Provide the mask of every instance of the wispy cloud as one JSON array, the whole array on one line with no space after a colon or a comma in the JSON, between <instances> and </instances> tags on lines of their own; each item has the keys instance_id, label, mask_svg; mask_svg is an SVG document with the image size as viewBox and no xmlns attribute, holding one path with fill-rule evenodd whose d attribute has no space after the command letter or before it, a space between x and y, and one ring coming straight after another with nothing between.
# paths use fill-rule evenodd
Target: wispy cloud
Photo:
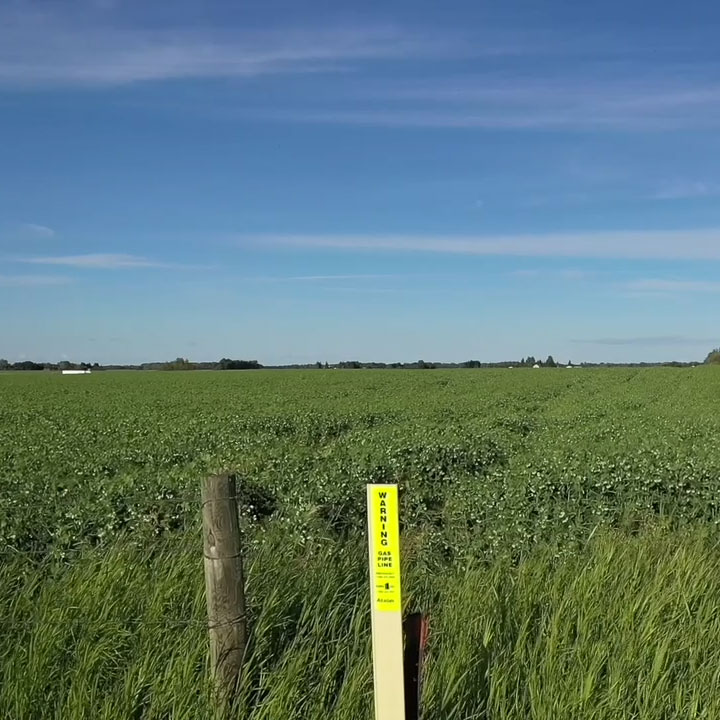
<instances>
[{"instance_id":1,"label":"wispy cloud","mask_svg":"<svg viewBox=\"0 0 720 720\"><path fill-rule=\"evenodd\" d=\"M393 274L347 274L343 275L327 275L293 276L278 279L290 281L309 282L342 281L349 280L366 280L393 279L400 276Z\"/></svg>"},{"instance_id":2,"label":"wispy cloud","mask_svg":"<svg viewBox=\"0 0 720 720\"><path fill-rule=\"evenodd\" d=\"M630 282L625 285L625 289L635 292L666 293L720 293L720 282L692 280L677 280L669 279L649 278L635 280Z\"/></svg>"},{"instance_id":3,"label":"wispy cloud","mask_svg":"<svg viewBox=\"0 0 720 720\"><path fill-rule=\"evenodd\" d=\"M90 254L63 256L43 256L20 258L16 261L23 263L45 265L63 266L84 269L121 269L154 268L175 269L191 267L176 264L156 261L141 256L126 254L96 253Z\"/></svg>"},{"instance_id":4,"label":"wispy cloud","mask_svg":"<svg viewBox=\"0 0 720 720\"><path fill-rule=\"evenodd\" d=\"M510 271L509 276L525 278L534 277L554 277L569 280L582 280L594 274L591 271L574 268L552 269L528 268L523 268Z\"/></svg>"},{"instance_id":5,"label":"wispy cloud","mask_svg":"<svg viewBox=\"0 0 720 720\"><path fill-rule=\"evenodd\" d=\"M52 275L0 275L0 287L28 287L51 286L65 285L71 283L72 279L67 277Z\"/></svg>"},{"instance_id":6,"label":"wispy cloud","mask_svg":"<svg viewBox=\"0 0 720 720\"><path fill-rule=\"evenodd\" d=\"M556 206L576 206L590 203L593 199L592 193L584 192L564 192L553 195L532 195L526 198L522 199L521 204L526 207L537 208Z\"/></svg>"},{"instance_id":7,"label":"wispy cloud","mask_svg":"<svg viewBox=\"0 0 720 720\"><path fill-rule=\"evenodd\" d=\"M48 239L55 237L56 233L52 228L44 225L32 223L22 223L20 229L23 233L34 237Z\"/></svg>"},{"instance_id":8,"label":"wispy cloud","mask_svg":"<svg viewBox=\"0 0 720 720\"><path fill-rule=\"evenodd\" d=\"M581 280L586 279L594 275L592 271L575 268L567 268L559 270L557 274L561 277L568 280Z\"/></svg>"},{"instance_id":9,"label":"wispy cloud","mask_svg":"<svg viewBox=\"0 0 720 720\"><path fill-rule=\"evenodd\" d=\"M581 344L611 346L675 346L698 345L705 345L716 341L716 339L671 335L666 336L628 337L610 337L590 339L576 339L571 342Z\"/></svg>"},{"instance_id":10,"label":"wispy cloud","mask_svg":"<svg viewBox=\"0 0 720 720\"><path fill-rule=\"evenodd\" d=\"M245 278L245 280L250 282L275 283L314 283L331 285L338 282L353 281L361 281L392 280L408 276L397 274L328 274L324 275L306 275L284 276L258 276ZM420 277L416 275L413 277Z\"/></svg>"},{"instance_id":11,"label":"wispy cloud","mask_svg":"<svg viewBox=\"0 0 720 720\"><path fill-rule=\"evenodd\" d=\"M716 183L700 182L681 182L668 185L650 196L650 199L661 200L677 200L699 198L709 198L720 197L720 184Z\"/></svg>"},{"instance_id":12,"label":"wispy cloud","mask_svg":"<svg viewBox=\"0 0 720 720\"><path fill-rule=\"evenodd\" d=\"M720 229L698 229L700 230L584 232L561 234L511 235L502 236L418 235L270 235L240 236L236 241L241 245L273 245L277 247L331 249L339 251L366 251L404 253L431 253L498 256L632 259L699 260L720 260Z\"/></svg>"},{"instance_id":13,"label":"wispy cloud","mask_svg":"<svg viewBox=\"0 0 720 720\"><path fill-rule=\"evenodd\" d=\"M479 29L413 29L385 23L326 25L309 16L306 27L250 27L220 21L208 10L205 25L185 24L175 15L159 20L163 12L151 13L143 23L143 10L137 10L132 24L128 14L116 13L113 0L91 0L63 5L17 0L0 4L0 86L115 86L147 81L219 78L255 78L269 75L353 71L355 82L334 86L331 93L313 89L285 107L232 105L226 112L280 121L431 128L561 129L716 127L720 124L720 87L714 62L697 58L693 64L673 64L672 53L682 45L679 38L658 63L656 43L645 47L632 35L611 42L599 32L578 34L532 27L509 29L489 24ZM449 74L446 66L437 64L428 74L427 58L474 60L475 73ZM382 80L354 72L370 68L377 61L385 61ZM680 49L692 55L691 46ZM478 62L492 57L492 64ZM213 104L212 112L224 112Z\"/></svg>"},{"instance_id":14,"label":"wispy cloud","mask_svg":"<svg viewBox=\"0 0 720 720\"><path fill-rule=\"evenodd\" d=\"M362 294L393 294L402 292L406 294L407 290L394 287L391 288L365 287L340 286L342 287L333 287L328 289L334 292L342 292Z\"/></svg>"},{"instance_id":15,"label":"wispy cloud","mask_svg":"<svg viewBox=\"0 0 720 720\"><path fill-rule=\"evenodd\" d=\"M248 29L216 26L210 29L166 23L159 28L109 21L105 17L64 6L62 11L51 12L48 5L42 10L23 0L0 7L0 83L26 85L118 85L143 81L189 78L253 77L281 73L314 72L332 70L347 63L431 54L443 44L434 37L414 35L389 26L357 27L321 27L309 24L307 29Z\"/></svg>"},{"instance_id":16,"label":"wispy cloud","mask_svg":"<svg viewBox=\"0 0 720 720\"><path fill-rule=\"evenodd\" d=\"M530 277L538 277L542 275L542 271L539 269L532 269L529 268L525 269L519 269L510 271L509 275L513 277L529 278Z\"/></svg>"},{"instance_id":17,"label":"wispy cloud","mask_svg":"<svg viewBox=\"0 0 720 720\"><path fill-rule=\"evenodd\" d=\"M306 122L416 128L545 129L581 128L586 129L622 128L626 130L669 129L681 127L716 127L720 122L720 84L715 77L712 66L700 66L697 71L683 73L673 66L659 67L647 71L640 65L629 63L609 72L602 63L580 60L548 69L546 63L538 63L538 70L529 64L530 56L522 73L510 68L500 74L458 78L437 76L429 80L388 80L378 90L378 82L365 92L361 88L344 105L329 109L292 109L264 114L271 119Z\"/></svg>"}]
</instances>

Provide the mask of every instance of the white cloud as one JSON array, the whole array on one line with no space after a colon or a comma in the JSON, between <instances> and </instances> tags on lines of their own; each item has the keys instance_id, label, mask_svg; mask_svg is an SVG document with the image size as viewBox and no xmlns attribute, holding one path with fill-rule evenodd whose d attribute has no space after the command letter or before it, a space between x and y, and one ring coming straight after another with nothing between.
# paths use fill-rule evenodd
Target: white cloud
<instances>
[{"instance_id":1,"label":"white cloud","mask_svg":"<svg viewBox=\"0 0 720 720\"><path fill-rule=\"evenodd\" d=\"M514 277L528 278L529 277L538 277L542 275L542 272L538 269L518 269L510 272L509 274Z\"/></svg>"},{"instance_id":2,"label":"white cloud","mask_svg":"<svg viewBox=\"0 0 720 720\"><path fill-rule=\"evenodd\" d=\"M553 206L573 206L586 204L596 199L590 193L584 192L567 192L554 195L534 195L521 200L521 204L526 207L537 208ZM588 178L582 178L587 179L596 180L596 177ZM583 168L583 172L587 172L587 168ZM596 176L598 170L594 167ZM610 178L601 178L607 180ZM611 179L616 180L616 178Z\"/></svg>"},{"instance_id":3,"label":"white cloud","mask_svg":"<svg viewBox=\"0 0 720 720\"><path fill-rule=\"evenodd\" d=\"M52 228L44 225L32 223L24 223L19 227L24 233L33 236L33 237L49 239L55 237L56 233Z\"/></svg>"},{"instance_id":4,"label":"white cloud","mask_svg":"<svg viewBox=\"0 0 720 720\"><path fill-rule=\"evenodd\" d=\"M345 275L327 275L305 276L294 276L280 279L292 281L300 281L317 282L343 280L370 280L396 278L399 276L391 274L347 274Z\"/></svg>"},{"instance_id":5,"label":"white cloud","mask_svg":"<svg viewBox=\"0 0 720 720\"><path fill-rule=\"evenodd\" d=\"M113 0L93 0L53 10L53 4L18 0L0 4L0 86L113 86L152 80L254 77L286 73L309 73L359 69L364 63L380 60L405 60L491 58L492 62L477 65L496 68L491 72L457 75L445 74L441 65L432 76L423 64L393 76L393 67L383 66L384 81L356 74L356 81L332 88L332 95L303 93L303 103L284 108L240 106L240 116L289 121L408 127L539 129L543 128L635 128L716 127L720 122L720 86L714 64L700 58L690 65L657 62L657 43L643 46L632 33L611 43L601 34L588 31L578 35L536 27L507 29L493 24L473 29L415 31L386 24L328 26L308 18L306 28L257 28L224 26L208 10L205 25L183 25L177 14L162 18L162 11L152 13L152 22L143 22L143 9L137 11L134 24L128 24L129 14L115 13ZM695 48L677 38L672 49L692 54ZM238 107L229 99L227 113L238 113ZM213 106L212 112L224 112L222 107Z\"/></svg>"},{"instance_id":6,"label":"white cloud","mask_svg":"<svg viewBox=\"0 0 720 720\"><path fill-rule=\"evenodd\" d=\"M52 275L0 275L0 287L29 287L50 286L65 285L73 282L70 278Z\"/></svg>"},{"instance_id":7,"label":"white cloud","mask_svg":"<svg viewBox=\"0 0 720 720\"><path fill-rule=\"evenodd\" d=\"M625 288L634 292L665 293L720 293L720 282L692 280L679 280L650 278L648 279L640 279L632 281L626 284Z\"/></svg>"},{"instance_id":8,"label":"white cloud","mask_svg":"<svg viewBox=\"0 0 720 720\"><path fill-rule=\"evenodd\" d=\"M703 338L671 335L669 336L629 337L610 337L591 339L580 339L571 341L578 344L584 344L614 346L661 346L705 345L715 341L711 338Z\"/></svg>"},{"instance_id":9,"label":"white cloud","mask_svg":"<svg viewBox=\"0 0 720 720\"><path fill-rule=\"evenodd\" d=\"M96 253L98 254L88 254L68 256L43 256L22 258L17 261L32 264L63 266L86 269L122 269L145 268L179 268L184 266L169 263L157 262L141 256L122 254Z\"/></svg>"},{"instance_id":10,"label":"white cloud","mask_svg":"<svg viewBox=\"0 0 720 720\"><path fill-rule=\"evenodd\" d=\"M511 276L524 278L533 277L557 277L569 280L578 280L585 279L593 274L589 271L573 268L551 269L527 268L514 270L509 273Z\"/></svg>"},{"instance_id":11,"label":"white cloud","mask_svg":"<svg viewBox=\"0 0 720 720\"><path fill-rule=\"evenodd\" d=\"M697 260L720 260L720 228L695 230L653 231L609 231L550 234L487 236L439 235L261 235L238 237L237 242L242 245L273 245L278 247L332 249L340 251L369 251L403 253L431 253L498 256L634 259Z\"/></svg>"},{"instance_id":12,"label":"white cloud","mask_svg":"<svg viewBox=\"0 0 720 720\"><path fill-rule=\"evenodd\" d=\"M355 280L362 281L397 279L405 276L397 274L332 274L330 275L313 275L291 276L259 276L244 278L244 281L270 283L291 283L295 282L304 283L333 283L339 281Z\"/></svg>"},{"instance_id":13,"label":"white cloud","mask_svg":"<svg viewBox=\"0 0 720 720\"><path fill-rule=\"evenodd\" d=\"M392 293L392 294L401 292L406 293L406 289L394 288L381 288L373 287L369 288L365 287L361 288L359 287L343 286L341 287L334 287L328 288L334 292L343 292L363 294L385 294Z\"/></svg>"},{"instance_id":14,"label":"white cloud","mask_svg":"<svg viewBox=\"0 0 720 720\"><path fill-rule=\"evenodd\" d=\"M563 278L569 280L581 280L586 279L594 274L590 271L580 269L572 268L567 268L558 271L558 275Z\"/></svg>"},{"instance_id":15,"label":"white cloud","mask_svg":"<svg viewBox=\"0 0 720 720\"><path fill-rule=\"evenodd\" d=\"M679 182L667 186L650 196L650 199L661 200L676 200L698 198L703 198L720 197L720 184L703 182Z\"/></svg>"},{"instance_id":16,"label":"white cloud","mask_svg":"<svg viewBox=\"0 0 720 720\"><path fill-rule=\"evenodd\" d=\"M116 22L111 23L91 12L78 12L66 7L62 12L41 11L24 1L14 5L0 7L0 83L14 85L118 85L142 81L184 78L253 77L267 74L327 71L349 62L403 57L437 51L442 43L427 37L415 36L388 26L364 27L319 27L309 24L308 29L276 30L232 29L226 26L207 29L167 24L155 29Z\"/></svg>"},{"instance_id":17,"label":"white cloud","mask_svg":"<svg viewBox=\"0 0 720 720\"><path fill-rule=\"evenodd\" d=\"M357 86L354 96L348 96L343 105L333 108L296 108L262 114L270 119L320 123L397 127L479 129L559 129L563 128L644 130L649 129L661 130L683 127L711 128L720 124L720 83L714 78L714 68L698 63L699 71L682 74L671 66L642 70L640 65L628 63L612 73L599 64L580 59L547 69L544 63L535 68L529 55L522 72L510 69L502 73L459 78L437 76L430 80L388 80L379 88L376 82L371 87Z\"/></svg>"}]
</instances>

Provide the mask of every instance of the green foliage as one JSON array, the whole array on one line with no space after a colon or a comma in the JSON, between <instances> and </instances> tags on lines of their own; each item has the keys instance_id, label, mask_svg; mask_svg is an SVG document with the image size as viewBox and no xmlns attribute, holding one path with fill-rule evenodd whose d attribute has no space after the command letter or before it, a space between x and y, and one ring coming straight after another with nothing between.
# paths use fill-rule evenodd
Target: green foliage
<instances>
[{"instance_id":1,"label":"green foliage","mask_svg":"<svg viewBox=\"0 0 720 720\"><path fill-rule=\"evenodd\" d=\"M75 384L52 373L5 375L0 411L0 718L213 718L207 683L198 483L202 475L225 467L238 469L252 634L246 682L232 717L254 720L354 720L371 715L364 488L366 482L397 481L401 488L405 604L431 613L432 630L426 690L426 719L688 718L720 716L713 672L720 664L720 633L715 608L720 589L717 546L720 539L720 421L715 406L720 377L709 368L639 370L386 372L96 373Z\"/></svg>"},{"instance_id":2,"label":"green foliage","mask_svg":"<svg viewBox=\"0 0 720 720\"><path fill-rule=\"evenodd\" d=\"M709 353L704 363L711 364L716 364L720 365L720 348L717 348Z\"/></svg>"},{"instance_id":3,"label":"green foliage","mask_svg":"<svg viewBox=\"0 0 720 720\"><path fill-rule=\"evenodd\" d=\"M189 370L194 369L188 359L179 357L175 360L164 364L159 369L166 370L176 371L181 370Z\"/></svg>"},{"instance_id":4,"label":"green foliage","mask_svg":"<svg viewBox=\"0 0 720 720\"><path fill-rule=\"evenodd\" d=\"M226 358L222 358L217 365L217 369L222 370L236 370L259 369L262 367L257 361L238 360L234 360Z\"/></svg>"}]
</instances>

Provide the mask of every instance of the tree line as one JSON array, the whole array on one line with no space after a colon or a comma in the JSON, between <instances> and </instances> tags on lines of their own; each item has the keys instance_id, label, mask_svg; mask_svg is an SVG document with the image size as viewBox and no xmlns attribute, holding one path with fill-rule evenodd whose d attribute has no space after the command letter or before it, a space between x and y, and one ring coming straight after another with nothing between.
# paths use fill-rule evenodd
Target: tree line
<instances>
[{"instance_id":1,"label":"tree line","mask_svg":"<svg viewBox=\"0 0 720 720\"><path fill-rule=\"evenodd\" d=\"M56 363L25 360L11 363L5 359L0 358L0 371L38 371L87 370L95 371L114 370L159 370L163 371L184 370L244 370L263 369L262 365L257 360L239 360L224 358L218 361L202 362L193 362L185 358L179 357L171 361L156 362L137 364L105 364L81 362L75 363L68 361L63 361Z\"/></svg>"},{"instance_id":2,"label":"tree line","mask_svg":"<svg viewBox=\"0 0 720 720\"><path fill-rule=\"evenodd\" d=\"M530 355L521 359L496 362L482 362L478 360L470 360L454 363L419 360L411 362L364 362L357 360L347 360L332 364L320 361L313 363L264 366L256 360L222 358L218 361L194 362L182 357L169 361L154 362L138 364L104 364L84 362L76 363L65 360L57 363L37 362L26 360L11 363L5 359L0 358L0 371L56 371L70 369L98 371L107 370L147 370L170 371L197 370L247 370L270 369L418 369L422 370L445 369L468 369L532 367L536 366L550 368L561 367L550 354L544 361ZM567 366L592 367L691 367L699 363L674 361L662 362L610 363L583 362L576 365L568 359ZM720 348L716 348L709 353L704 364L720 365Z\"/></svg>"}]
</instances>

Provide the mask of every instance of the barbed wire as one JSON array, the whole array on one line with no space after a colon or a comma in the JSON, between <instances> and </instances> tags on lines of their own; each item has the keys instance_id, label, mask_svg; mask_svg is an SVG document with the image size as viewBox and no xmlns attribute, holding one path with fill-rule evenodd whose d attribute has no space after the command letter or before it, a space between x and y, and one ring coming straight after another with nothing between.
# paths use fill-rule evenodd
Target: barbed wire
<instances>
[{"instance_id":1,"label":"barbed wire","mask_svg":"<svg viewBox=\"0 0 720 720\"><path fill-rule=\"evenodd\" d=\"M37 557L44 557L48 559L61 559L67 555L87 554L89 556L93 553L105 553L105 557L112 552L118 553L135 550L144 554L146 559L151 559L154 554L161 555L195 555L198 560L205 558L213 560L230 559L243 555L243 552L229 556L219 556L203 554L200 550L202 546L202 540L198 536L196 545L185 547L176 547L160 546L156 547L145 545L128 545L118 550L117 546L110 544L89 545L64 548L52 547L45 549L30 549L0 548L0 557L15 557L19 558L24 556Z\"/></svg>"},{"instance_id":2,"label":"barbed wire","mask_svg":"<svg viewBox=\"0 0 720 720\"><path fill-rule=\"evenodd\" d=\"M157 497L151 497L139 495L137 496L123 496L122 503L139 502L149 503L162 502L177 502L197 504L200 506L200 494L198 491L197 495L189 496ZM83 493L79 493L75 495L69 493L64 495L59 495L56 499L71 499L83 495ZM12 498L5 498L5 502L9 504L12 502ZM237 497L238 501L244 498Z\"/></svg>"},{"instance_id":3,"label":"barbed wire","mask_svg":"<svg viewBox=\"0 0 720 720\"><path fill-rule=\"evenodd\" d=\"M19 620L0 618L0 627L5 628L21 627L26 628L36 628L45 625L56 625L60 622L69 626L81 624L88 626L95 626L99 625L112 626L139 625L151 627L201 627L205 629L214 628L224 625L234 624L235 621L224 623L211 623L207 620L179 619L157 620L145 620L141 618L132 618L112 620L108 619L101 620L72 618L63 617L58 619Z\"/></svg>"},{"instance_id":4,"label":"barbed wire","mask_svg":"<svg viewBox=\"0 0 720 720\"><path fill-rule=\"evenodd\" d=\"M241 503L248 498L239 495L222 498L213 498L202 501L199 491L196 495L190 496L159 497L133 496L124 496L119 504L123 506L144 505L151 505L157 503L165 503L196 504L198 513L208 503L220 500L234 499ZM74 495L69 494L60 496L55 499L73 499ZM10 504L14 501L10 498L6 498L5 503ZM247 504L251 506L252 502Z\"/></svg>"},{"instance_id":5,"label":"barbed wire","mask_svg":"<svg viewBox=\"0 0 720 720\"><path fill-rule=\"evenodd\" d=\"M82 553L90 553L103 550L108 551L112 549L111 545L105 546L90 546L83 548L76 548L58 549L54 548L46 550L0 550L0 557L26 556L54 558L59 559L61 556L70 554L75 555ZM195 553L195 549L170 548L157 548L158 554L188 554ZM142 549L144 553L148 554L148 548L140 548L138 545L138 550ZM202 558L199 554L198 559Z\"/></svg>"}]
</instances>

